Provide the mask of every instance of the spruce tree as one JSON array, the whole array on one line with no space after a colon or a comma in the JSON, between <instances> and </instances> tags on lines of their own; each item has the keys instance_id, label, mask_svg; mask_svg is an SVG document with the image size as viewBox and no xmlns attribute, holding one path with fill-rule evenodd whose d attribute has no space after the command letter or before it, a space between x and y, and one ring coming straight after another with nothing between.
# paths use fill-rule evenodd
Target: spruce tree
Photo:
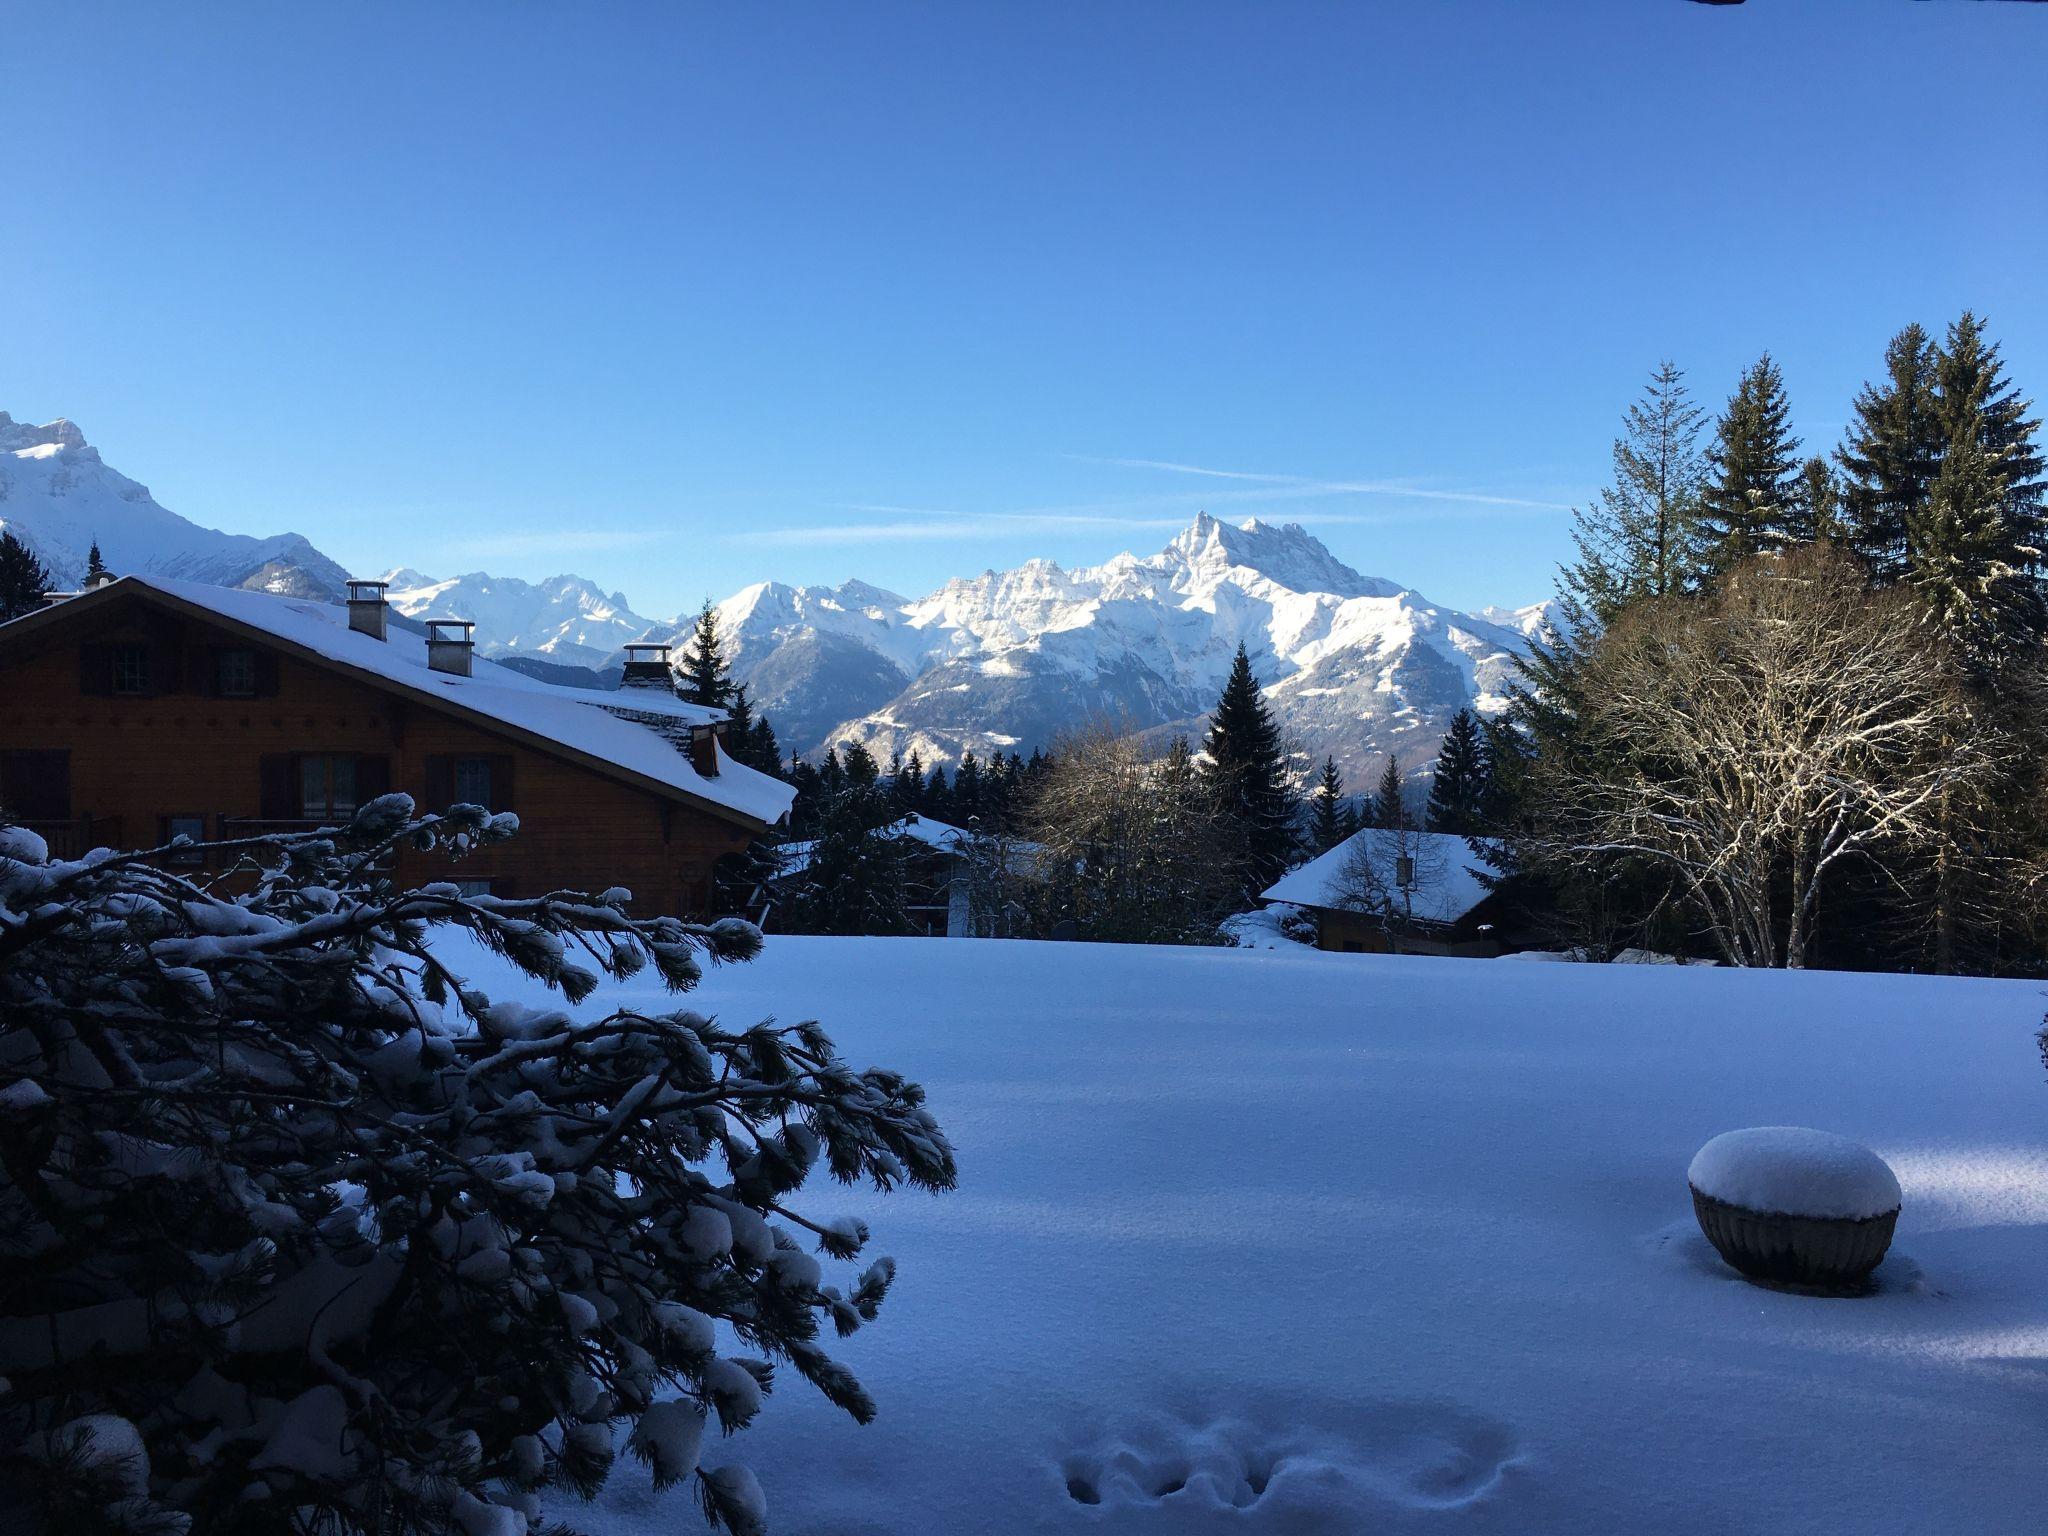
<instances>
[{"instance_id":1,"label":"spruce tree","mask_svg":"<svg viewBox=\"0 0 2048 1536\"><path fill-rule=\"evenodd\" d=\"M1844 516L1840 482L1825 458L1815 456L1807 459L1802 467L1800 487L1801 516L1810 538L1838 543L1847 543L1849 528Z\"/></svg>"},{"instance_id":2,"label":"spruce tree","mask_svg":"<svg viewBox=\"0 0 2048 1536\"><path fill-rule=\"evenodd\" d=\"M1950 637L1975 673L1986 677L2022 648L2038 644L2045 630L2040 587L2028 569L2036 552L2019 544L2008 511L2007 484L1983 446L1973 418L1961 416L1924 510L1907 524L1912 557L1907 578L1932 623Z\"/></svg>"},{"instance_id":3,"label":"spruce tree","mask_svg":"<svg viewBox=\"0 0 2048 1536\"><path fill-rule=\"evenodd\" d=\"M1698 558L1705 577L1715 580L1748 556L1806 540L1810 535L1800 503L1798 441L1790 432L1790 407L1779 369L1768 353L1744 373L1716 428L1716 439L1707 456L1709 473L1698 523Z\"/></svg>"},{"instance_id":4,"label":"spruce tree","mask_svg":"<svg viewBox=\"0 0 2048 1536\"><path fill-rule=\"evenodd\" d=\"M952 792L942 764L934 764L929 772L923 794L922 814L931 819L951 824L955 822Z\"/></svg>"},{"instance_id":5,"label":"spruce tree","mask_svg":"<svg viewBox=\"0 0 2048 1536\"><path fill-rule=\"evenodd\" d=\"M792 879L791 925L799 932L839 935L887 935L911 932L905 909L904 841L886 831L900 816L871 754L859 741L847 744L838 791L822 798L804 868Z\"/></svg>"},{"instance_id":6,"label":"spruce tree","mask_svg":"<svg viewBox=\"0 0 2048 1536\"><path fill-rule=\"evenodd\" d=\"M716 611L708 598L703 603L681 669L682 695L687 701L714 708L729 707L733 686L727 661L724 655Z\"/></svg>"},{"instance_id":7,"label":"spruce tree","mask_svg":"<svg viewBox=\"0 0 2048 1536\"><path fill-rule=\"evenodd\" d=\"M1997 345L1987 340L1981 319L1967 311L1951 325L1935 359L1937 410L1944 448L1952 452L1959 433L1967 433L1979 444L1992 472L2005 481L2001 507L2012 549L2026 554L2029 575L2039 576L2048 547L2048 505L2048 470L2037 437L2041 422L2029 415L2030 404L2005 377Z\"/></svg>"},{"instance_id":8,"label":"spruce tree","mask_svg":"<svg viewBox=\"0 0 2048 1536\"><path fill-rule=\"evenodd\" d=\"M85 584L87 588L95 587L103 581L113 579L113 573L107 568L102 559L99 547L95 539L90 546Z\"/></svg>"},{"instance_id":9,"label":"spruce tree","mask_svg":"<svg viewBox=\"0 0 2048 1536\"><path fill-rule=\"evenodd\" d=\"M983 786L981 766L973 750L969 748L964 750L953 777L950 806L952 823L964 828L972 826L983 812Z\"/></svg>"},{"instance_id":10,"label":"spruce tree","mask_svg":"<svg viewBox=\"0 0 2048 1536\"><path fill-rule=\"evenodd\" d=\"M749 763L761 771L780 777L784 776L779 744L768 717L764 714L756 718L752 727Z\"/></svg>"},{"instance_id":11,"label":"spruce tree","mask_svg":"<svg viewBox=\"0 0 2048 1536\"><path fill-rule=\"evenodd\" d=\"M9 530L0 529L0 623L42 608L44 594L52 585L48 570L32 551Z\"/></svg>"},{"instance_id":12,"label":"spruce tree","mask_svg":"<svg viewBox=\"0 0 2048 1536\"><path fill-rule=\"evenodd\" d=\"M1692 401L1681 370L1669 361L1661 363L1640 397L1625 412L1623 433L1612 446L1613 479L1591 507L1574 510L1572 534L1578 558L1564 568L1560 584L1575 611L1602 625L1631 600L1683 591L1689 584L1705 465L1697 443L1705 413Z\"/></svg>"},{"instance_id":13,"label":"spruce tree","mask_svg":"<svg viewBox=\"0 0 2048 1536\"><path fill-rule=\"evenodd\" d=\"M1205 739L1206 771L1242 844L1246 895L1255 896L1280 877L1292 862L1295 847L1293 797L1287 777L1278 727L1265 703L1244 645L1240 643Z\"/></svg>"},{"instance_id":14,"label":"spruce tree","mask_svg":"<svg viewBox=\"0 0 2048 1536\"><path fill-rule=\"evenodd\" d=\"M1440 749L1428 800L1427 823L1429 830L1475 836L1480 830L1482 809L1486 791L1486 764L1478 720L1469 709L1461 709L1454 717Z\"/></svg>"},{"instance_id":15,"label":"spruce tree","mask_svg":"<svg viewBox=\"0 0 2048 1536\"><path fill-rule=\"evenodd\" d=\"M1372 826L1382 829L1400 829L1410 825L1410 817L1406 806L1402 776L1395 758L1390 754L1384 765L1372 806Z\"/></svg>"},{"instance_id":16,"label":"spruce tree","mask_svg":"<svg viewBox=\"0 0 2048 1536\"><path fill-rule=\"evenodd\" d=\"M925 807L925 772L919 751L914 746L903 760L900 771L894 775L892 787L899 810L906 815L921 812Z\"/></svg>"},{"instance_id":17,"label":"spruce tree","mask_svg":"<svg viewBox=\"0 0 2048 1536\"><path fill-rule=\"evenodd\" d=\"M1885 382L1865 384L1857 395L1847 441L1835 456L1843 477L1843 513L1849 545L1880 584L1900 580L1908 570L1907 524L1924 510L1946 441L1935 408L1935 347L1922 327L1911 323L1893 337L1885 349Z\"/></svg>"},{"instance_id":18,"label":"spruce tree","mask_svg":"<svg viewBox=\"0 0 2048 1536\"><path fill-rule=\"evenodd\" d=\"M1309 829L1309 839L1313 852L1320 854L1338 845L1347 834L1344 829L1345 812L1341 777L1333 756L1326 757L1317 785L1312 795Z\"/></svg>"}]
</instances>

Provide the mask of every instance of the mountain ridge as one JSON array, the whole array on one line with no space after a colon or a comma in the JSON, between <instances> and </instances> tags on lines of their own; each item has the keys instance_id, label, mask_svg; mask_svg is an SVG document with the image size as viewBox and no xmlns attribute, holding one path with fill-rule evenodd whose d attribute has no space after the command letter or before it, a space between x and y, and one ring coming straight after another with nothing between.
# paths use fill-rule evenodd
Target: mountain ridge
<instances>
[{"instance_id":1,"label":"mountain ridge","mask_svg":"<svg viewBox=\"0 0 2048 1536\"><path fill-rule=\"evenodd\" d=\"M1423 766L1457 708L1500 709L1516 663L1553 604L1462 612L1344 563L1300 524L1222 521L1203 512L1158 550L1068 569L1047 558L951 580L917 598L856 578L833 586L757 581L716 604L734 672L788 748L807 754L858 739L882 756L915 750L928 763L1043 746L1087 716L1107 715L1149 732L1198 734L1241 642L1284 728L1305 758L1334 757L1357 786L1391 753L1410 771ZM347 573L296 532L261 539L207 529L158 505L145 486L113 471L68 419L34 427L0 412L0 523L29 541L63 583L77 583L95 537L109 566L334 600ZM480 650L557 679L604 686L629 640L686 641L695 614L656 619L634 612L624 594L569 573L533 581L476 571L442 579L399 565L383 574L401 620L456 616L477 622Z\"/></svg>"}]
</instances>

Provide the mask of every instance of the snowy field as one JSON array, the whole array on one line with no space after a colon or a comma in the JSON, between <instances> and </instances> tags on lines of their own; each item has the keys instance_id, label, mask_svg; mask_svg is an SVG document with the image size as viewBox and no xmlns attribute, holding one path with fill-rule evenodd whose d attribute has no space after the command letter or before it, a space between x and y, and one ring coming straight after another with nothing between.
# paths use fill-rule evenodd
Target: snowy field
<instances>
[{"instance_id":1,"label":"snowy field","mask_svg":"<svg viewBox=\"0 0 2048 1536\"><path fill-rule=\"evenodd\" d=\"M2037 985L1973 981L959 941L774 938L758 963L713 974L696 1000L731 1023L818 1016L854 1065L889 1064L923 1081L961 1156L957 1194L872 1198L818 1183L802 1201L811 1214L861 1213L902 1270L879 1323L838 1347L882 1405L878 1423L856 1428L788 1372L755 1428L706 1454L756 1468L780 1536L962 1536L966 1533L1801 1532L2000 1532L2042 1529L2048 1424L2048 1086L2032 1038L2045 1002ZM1875 1296L1828 1301L1758 1289L1723 1268L1697 1232L1685 1189L1688 1160L1716 1132L1770 1122L1811 1124L1868 1142L1899 1172L1905 1211ZM697 1527L688 1501L652 1498L640 1468L623 1460L600 1504L557 1512L606 1536L676 1536Z\"/></svg>"}]
</instances>

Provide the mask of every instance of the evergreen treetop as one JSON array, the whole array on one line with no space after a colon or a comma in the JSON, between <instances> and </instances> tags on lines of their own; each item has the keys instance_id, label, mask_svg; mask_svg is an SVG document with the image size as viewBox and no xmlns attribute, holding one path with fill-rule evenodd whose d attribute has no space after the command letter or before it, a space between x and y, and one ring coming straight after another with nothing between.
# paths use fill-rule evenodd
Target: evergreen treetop
<instances>
[{"instance_id":1,"label":"evergreen treetop","mask_svg":"<svg viewBox=\"0 0 2048 1536\"><path fill-rule=\"evenodd\" d=\"M1311 798L1309 838L1314 853L1324 852L1334 847L1348 835L1345 829L1342 780L1333 756L1327 756Z\"/></svg>"},{"instance_id":2,"label":"evergreen treetop","mask_svg":"<svg viewBox=\"0 0 2048 1536\"><path fill-rule=\"evenodd\" d=\"M50 573L39 558L10 530L0 529L0 623L37 610L43 606L44 595L51 587Z\"/></svg>"},{"instance_id":3,"label":"evergreen treetop","mask_svg":"<svg viewBox=\"0 0 2048 1536\"><path fill-rule=\"evenodd\" d=\"M1384 829L1396 829L1408 827L1412 821L1406 806L1403 779L1396 758L1390 754L1387 758L1375 793L1372 811L1372 825Z\"/></svg>"},{"instance_id":4,"label":"evergreen treetop","mask_svg":"<svg viewBox=\"0 0 2048 1536\"><path fill-rule=\"evenodd\" d=\"M1697 539L1698 559L1706 577L1716 578L1750 555L1810 539L1801 502L1799 444L1790 429L1790 407L1780 370L1768 353L1746 370L1716 427L1715 440L1707 455L1709 474L1702 500Z\"/></svg>"},{"instance_id":5,"label":"evergreen treetop","mask_svg":"<svg viewBox=\"0 0 2048 1536\"><path fill-rule=\"evenodd\" d=\"M1469 709L1461 709L1454 717L1438 754L1427 807L1427 822L1429 830L1475 836L1480 831L1486 788L1486 767L1483 742L1477 719Z\"/></svg>"},{"instance_id":6,"label":"evergreen treetop","mask_svg":"<svg viewBox=\"0 0 2048 1536\"><path fill-rule=\"evenodd\" d=\"M1854 417L1846 440L1835 456L1843 474L1843 512L1848 544L1880 583L1900 579L1908 568L1907 523L1924 509L1945 443L1935 400L1935 348L1922 327L1911 323L1893 337L1884 351L1885 382L1864 384L1853 404Z\"/></svg>"},{"instance_id":7,"label":"evergreen treetop","mask_svg":"<svg viewBox=\"0 0 2048 1536\"><path fill-rule=\"evenodd\" d=\"M691 702L713 708L727 708L731 700L733 684L723 649L716 610L707 597L700 611L680 671L682 697Z\"/></svg>"},{"instance_id":8,"label":"evergreen treetop","mask_svg":"<svg viewBox=\"0 0 2048 1536\"><path fill-rule=\"evenodd\" d=\"M1279 730L1264 699L1244 645L1240 643L1205 738L1206 772L1220 795L1227 819L1236 826L1244 844L1246 890L1254 896L1286 872L1294 853L1294 811Z\"/></svg>"},{"instance_id":9,"label":"evergreen treetop","mask_svg":"<svg viewBox=\"0 0 2048 1536\"><path fill-rule=\"evenodd\" d=\"M113 578L113 574L104 563L96 539L90 545L85 585L89 588Z\"/></svg>"},{"instance_id":10,"label":"evergreen treetop","mask_svg":"<svg viewBox=\"0 0 2048 1536\"><path fill-rule=\"evenodd\" d=\"M1680 369L1665 360L1624 415L1623 433L1612 446L1613 479L1591 507L1574 510L1572 536L1578 557L1561 572L1560 589L1575 609L1603 624L1631 600L1681 591L1689 586L1705 464L1697 444L1705 413L1693 402Z\"/></svg>"}]
</instances>

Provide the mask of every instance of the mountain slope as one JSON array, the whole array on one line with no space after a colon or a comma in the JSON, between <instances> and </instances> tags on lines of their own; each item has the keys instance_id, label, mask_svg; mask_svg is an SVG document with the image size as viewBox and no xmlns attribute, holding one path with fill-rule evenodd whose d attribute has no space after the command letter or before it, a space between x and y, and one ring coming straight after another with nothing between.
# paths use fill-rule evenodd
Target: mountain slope
<instances>
[{"instance_id":1,"label":"mountain slope","mask_svg":"<svg viewBox=\"0 0 2048 1536\"><path fill-rule=\"evenodd\" d=\"M1360 575L1297 525L1225 524L1205 514L1152 557L1122 554L1099 566L1067 571L1049 560L953 582L916 601L853 582L839 589L753 586L721 605L721 622L735 649L734 671L775 720L786 744L804 750L859 738L882 757L914 748L928 761L1047 745L1063 729L1098 714L1141 728L1197 734L1242 641L1278 713L1303 753L1334 756L1354 783L1363 783L1390 751L1410 770L1423 766L1458 708L1499 709L1534 612L1497 610L1509 623L1442 608L1391 581ZM892 666L907 680L891 697L863 703L859 695L881 686ZM836 712L839 721L815 739L809 733ZM873 659L857 674L854 645Z\"/></svg>"},{"instance_id":2,"label":"mountain slope","mask_svg":"<svg viewBox=\"0 0 2048 1536\"><path fill-rule=\"evenodd\" d=\"M90 547L97 541L107 566L116 572L142 572L230 587L247 587L303 597L340 598L347 573L297 533L261 539L207 529L161 507L143 485L109 468L75 425L62 419L41 426L18 422L0 410L0 523L37 551L60 586L74 586L84 579Z\"/></svg>"},{"instance_id":3,"label":"mountain slope","mask_svg":"<svg viewBox=\"0 0 2048 1536\"><path fill-rule=\"evenodd\" d=\"M634 613L621 593L606 594L584 578L564 574L536 583L478 572L438 581L406 567L385 574L390 587L386 598L398 612L413 618L461 618L476 622L478 649L496 659L527 654L561 665L603 670L627 642L664 627Z\"/></svg>"},{"instance_id":4,"label":"mountain slope","mask_svg":"<svg viewBox=\"0 0 2048 1536\"><path fill-rule=\"evenodd\" d=\"M718 606L734 672L788 749L814 754L829 744L862 739L883 758L915 748L928 762L956 762L964 752L1029 751L1095 715L1157 734L1198 734L1242 642L1284 727L1306 757L1334 756L1355 788L1365 786L1390 752L1412 771L1425 766L1456 709L1500 709L1517 660L1555 605L1461 613L1346 565L1298 525L1226 524L1204 514L1152 556L1123 555L1071 572L1046 559L953 581L918 599L854 580L835 587L756 583ZM296 533L262 540L203 528L160 507L142 485L108 468L71 422L25 425L0 412L0 522L37 548L61 584L77 583L95 538L110 568L333 599L346 573ZM694 615L652 621L585 579L565 574L534 583L480 572L439 580L402 567L387 574L398 623L443 616L474 620L481 652L552 677L595 685L615 676L624 643L645 637L685 643Z\"/></svg>"}]
</instances>

